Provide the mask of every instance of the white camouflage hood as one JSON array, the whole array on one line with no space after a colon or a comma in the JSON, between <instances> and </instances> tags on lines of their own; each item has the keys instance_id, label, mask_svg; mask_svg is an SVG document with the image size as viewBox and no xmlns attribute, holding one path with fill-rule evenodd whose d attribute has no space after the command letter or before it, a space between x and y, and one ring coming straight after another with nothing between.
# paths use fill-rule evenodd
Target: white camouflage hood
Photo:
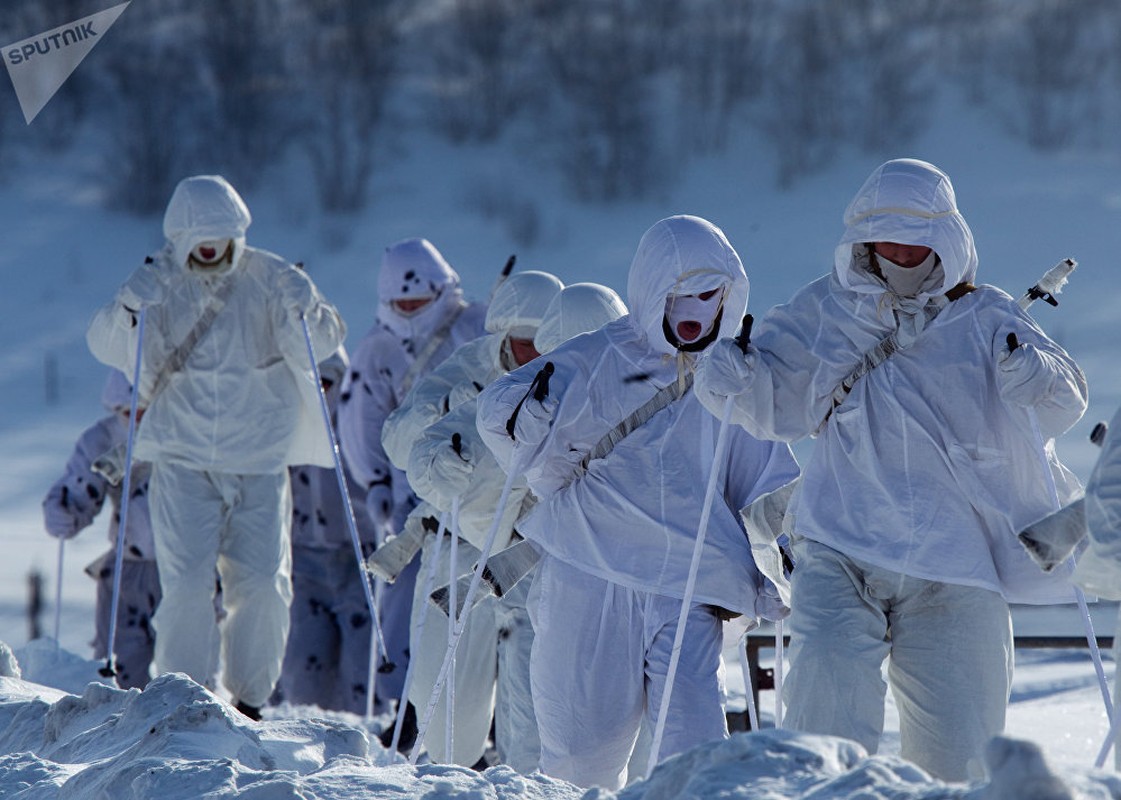
<instances>
[{"instance_id":1,"label":"white camouflage hood","mask_svg":"<svg viewBox=\"0 0 1121 800\"><path fill-rule=\"evenodd\" d=\"M564 288L564 283L550 273L530 270L513 274L505 280L495 293L486 313L485 328L489 333L514 334L530 334L527 336L518 335L517 338L531 338L541 323L549 304Z\"/></svg>"},{"instance_id":2,"label":"white camouflage hood","mask_svg":"<svg viewBox=\"0 0 1121 800\"><path fill-rule=\"evenodd\" d=\"M913 159L896 159L884 163L870 175L844 213L845 231L835 251L834 271L842 286L854 291L872 293L884 291L884 287L865 272L854 268L854 246L879 241L930 247L941 259L944 276L943 284L931 292L918 295L942 294L963 281L972 283L976 275L978 260L971 231L957 207L954 190L947 175L929 163Z\"/></svg>"},{"instance_id":3,"label":"white camouflage hood","mask_svg":"<svg viewBox=\"0 0 1121 800\"><path fill-rule=\"evenodd\" d=\"M376 317L379 323L403 338L414 338L425 333L431 334L452 309L461 302L460 277L431 242L422 238L410 238L398 242L386 248L382 258L378 281L378 303ZM434 301L410 316L404 316L393 309L390 304L393 300L434 296Z\"/></svg>"},{"instance_id":4,"label":"white camouflage hood","mask_svg":"<svg viewBox=\"0 0 1121 800\"><path fill-rule=\"evenodd\" d=\"M172 249L174 263L186 267L190 251L202 241L230 239L234 242L232 265L236 266L245 247L245 234L253 219L240 195L223 177L215 175L201 175L184 179L177 185L165 213L163 225L164 234Z\"/></svg>"},{"instance_id":5,"label":"white camouflage hood","mask_svg":"<svg viewBox=\"0 0 1121 800\"><path fill-rule=\"evenodd\" d=\"M551 351L565 341L582 333L593 331L627 314L627 309L616 292L608 287L593 283L577 283L568 286L552 300L537 331L534 341L537 351L543 354Z\"/></svg>"},{"instance_id":6,"label":"white camouflage hood","mask_svg":"<svg viewBox=\"0 0 1121 800\"><path fill-rule=\"evenodd\" d=\"M718 338L727 338L735 334L747 305L750 284L740 258L721 230L700 217L681 215L661 220L649 229L641 239L629 271L627 293L631 324L644 333L652 349L671 355L678 351L665 338L663 326L666 299L669 295L695 294L719 287L726 287Z\"/></svg>"}]
</instances>

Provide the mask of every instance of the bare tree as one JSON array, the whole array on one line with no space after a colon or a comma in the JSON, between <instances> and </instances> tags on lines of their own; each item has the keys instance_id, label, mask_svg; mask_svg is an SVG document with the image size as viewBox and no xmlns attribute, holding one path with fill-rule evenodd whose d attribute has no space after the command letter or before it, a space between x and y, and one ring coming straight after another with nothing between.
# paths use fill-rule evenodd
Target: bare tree
<instances>
[{"instance_id":1,"label":"bare tree","mask_svg":"<svg viewBox=\"0 0 1121 800\"><path fill-rule=\"evenodd\" d=\"M212 139L210 158L239 185L253 185L264 168L282 153L292 124L286 101L293 88L289 76L282 66L281 50L288 42L283 29L284 5L278 0L196 0L197 14L207 20L222 20L221 24L209 25L199 40L200 51L207 67L206 82L215 124L224 134Z\"/></svg>"},{"instance_id":2,"label":"bare tree","mask_svg":"<svg viewBox=\"0 0 1121 800\"><path fill-rule=\"evenodd\" d=\"M846 114L846 133L861 147L870 153L897 150L914 138L931 106L930 101L935 95L931 77L940 42L936 42L923 23L927 12L927 3L919 0L901 4L890 0L849 0L842 6L829 6L825 25L843 44L835 71L837 82L845 87L844 104L854 113Z\"/></svg>"},{"instance_id":3,"label":"bare tree","mask_svg":"<svg viewBox=\"0 0 1121 800\"><path fill-rule=\"evenodd\" d=\"M594 0L572 5L550 32L547 41L547 60L563 101L560 122L554 127L559 136L562 169L577 195L583 199L611 200L642 195L654 185L659 177L653 168L658 140L654 130L649 63L634 33L642 28L642 4L636 0Z\"/></svg>"},{"instance_id":4,"label":"bare tree","mask_svg":"<svg viewBox=\"0 0 1121 800\"><path fill-rule=\"evenodd\" d=\"M135 213L150 213L162 209L201 139L210 130L200 63L193 55L198 22L185 7L170 1L157 11L145 6L133 6L113 28L114 39L121 43L107 52L100 63L111 100L98 111L109 132L104 161L110 203ZM174 30L178 35L160 35Z\"/></svg>"},{"instance_id":5,"label":"bare tree","mask_svg":"<svg viewBox=\"0 0 1121 800\"><path fill-rule=\"evenodd\" d=\"M529 97L526 74L530 59L526 51L530 43L525 35L517 0L453 0L447 19L433 45L436 79L434 102L434 115L440 128L455 141L472 140L490 141L496 137Z\"/></svg>"},{"instance_id":6,"label":"bare tree","mask_svg":"<svg viewBox=\"0 0 1121 800\"><path fill-rule=\"evenodd\" d=\"M1024 15L1017 39L1013 41L1007 60L1007 72L1017 90L1019 128L1030 145L1040 149L1054 149L1071 144L1075 135L1097 111L1101 99L1093 88L1100 84L1095 79L1105 67L1105 50L1101 45L1103 5L1097 0L1036 0Z\"/></svg>"},{"instance_id":7,"label":"bare tree","mask_svg":"<svg viewBox=\"0 0 1121 800\"><path fill-rule=\"evenodd\" d=\"M325 210L347 212L361 209L366 203L366 191L375 166L375 138L396 73L396 49L399 38L400 7L398 0L316 0L307 4L308 17L300 26L298 58L294 59L295 78L303 89L303 101L300 105L299 136L311 162L321 205Z\"/></svg>"},{"instance_id":8,"label":"bare tree","mask_svg":"<svg viewBox=\"0 0 1121 800\"><path fill-rule=\"evenodd\" d=\"M780 187L789 187L797 177L812 173L830 162L843 137L843 101L838 92L839 83L834 72L840 57L839 43L830 27L827 4L805 3L786 10L781 25L782 47L775 49L766 69L771 79L767 87L759 120L764 135L773 145L776 157L776 180Z\"/></svg>"},{"instance_id":9,"label":"bare tree","mask_svg":"<svg viewBox=\"0 0 1121 800\"><path fill-rule=\"evenodd\" d=\"M773 5L755 0L701 0L687 6L688 14L676 24L682 45L678 59L680 119L684 143L704 151L722 150L726 145L734 112L761 94L766 80L765 68L769 44Z\"/></svg>"}]
</instances>

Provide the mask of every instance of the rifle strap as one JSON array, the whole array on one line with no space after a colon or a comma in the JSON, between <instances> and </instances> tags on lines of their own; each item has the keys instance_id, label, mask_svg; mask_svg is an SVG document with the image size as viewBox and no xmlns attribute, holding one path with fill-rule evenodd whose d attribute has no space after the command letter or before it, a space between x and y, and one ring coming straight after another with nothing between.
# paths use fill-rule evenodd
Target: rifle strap
<instances>
[{"instance_id":1,"label":"rifle strap","mask_svg":"<svg viewBox=\"0 0 1121 800\"><path fill-rule=\"evenodd\" d=\"M899 341L897 329L884 338L868 351L863 356L850 373L834 390L832 396L832 406L813 435L818 435L824 428L833 410L843 402L857 381L896 352L906 348ZM968 282L961 282L945 293L943 301L931 301L921 311L925 317L924 328L950 303L974 291L976 287Z\"/></svg>"},{"instance_id":2,"label":"rifle strap","mask_svg":"<svg viewBox=\"0 0 1121 800\"><path fill-rule=\"evenodd\" d=\"M206 307L191 329L169 355L153 383L152 388L145 399L146 408L163 389L174 373L182 369L196 346L228 301L236 284L231 275L214 291Z\"/></svg>"},{"instance_id":3,"label":"rifle strap","mask_svg":"<svg viewBox=\"0 0 1121 800\"><path fill-rule=\"evenodd\" d=\"M693 376L690 372L683 380L675 380L661 389L641 406L625 418L601 438L581 462L577 476L586 472L591 461L604 458L613 450L616 445L636 429L644 424L658 412L682 397L693 385Z\"/></svg>"}]
</instances>

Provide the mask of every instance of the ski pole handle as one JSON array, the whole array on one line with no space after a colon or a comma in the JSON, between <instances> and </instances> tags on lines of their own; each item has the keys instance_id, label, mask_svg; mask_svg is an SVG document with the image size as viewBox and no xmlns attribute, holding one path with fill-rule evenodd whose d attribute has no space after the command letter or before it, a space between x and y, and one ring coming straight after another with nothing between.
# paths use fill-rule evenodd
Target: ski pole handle
<instances>
[{"instance_id":1,"label":"ski pole handle","mask_svg":"<svg viewBox=\"0 0 1121 800\"><path fill-rule=\"evenodd\" d=\"M1006 338L1006 342L1010 353L1015 351L1019 346L1018 338L1015 333L1009 333Z\"/></svg>"},{"instance_id":2,"label":"ski pole handle","mask_svg":"<svg viewBox=\"0 0 1121 800\"><path fill-rule=\"evenodd\" d=\"M548 396L550 379L554 372L554 366L552 362L547 362L537 376L537 384L533 395L535 400L541 402Z\"/></svg>"},{"instance_id":3,"label":"ski pole handle","mask_svg":"<svg viewBox=\"0 0 1121 800\"><path fill-rule=\"evenodd\" d=\"M1103 446L1108 430L1108 424L1103 421L1099 421L1092 430L1089 438L1091 442L1099 447Z\"/></svg>"},{"instance_id":4,"label":"ski pole handle","mask_svg":"<svg viewBox=\"0 0 1121 800\"><path fill-rule=\"evenodd\" d=\"M464 457L462 451L462 435L458 432L454 432L451 438L451 446L456 455L463 461L468 461Z\"/></svg>"},{"instance_id":5,"label":"ski pole handle","mask_svg":"<svg viewBox=\"0 0 1121 800\"><path fill-rule=\"evenodd\" d=\"M490 295L492 301L498 290L506 280L512 272L516 261L516 254L509 255L509 257L491 289Z\"/></svg>"},{"instance_id":6,"label":"ski pole handle","mask_svg":"<svg viewBox=\"0 0 1121 800\"><path fill-rule=\"evenodd\" d=\"M547 362L533 379L526 393L516 406L506 424L506 430L511 439L516 440L514 431L518 414L525 402L531 395L540 403L548 396L549 380L555 370L552 362Z\"/></svg>"},{"instance_id":7,"label":"ski pole handle","mask_svg":"<svg viewBox=\"0 0 1121 800\"><path fill-rule=\"evenodd\" d=\"M753 316L750 314L745 314L742 320L740 333L735 338L735 342L740 349L742 353L746 354L747 347L750 341L751 330L753 325Z\"/></svg>"}]
</instances>

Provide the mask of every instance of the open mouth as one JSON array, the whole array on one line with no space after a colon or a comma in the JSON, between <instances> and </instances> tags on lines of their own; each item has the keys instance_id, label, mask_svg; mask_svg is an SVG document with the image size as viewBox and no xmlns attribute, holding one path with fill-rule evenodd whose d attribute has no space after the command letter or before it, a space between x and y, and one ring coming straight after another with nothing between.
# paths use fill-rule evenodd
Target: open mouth
<instances>
[{"instance_id":1,"label":"open mouth","mask_svg":"<svg viewBox=\"0 0 1121 800\"><path fill-rule=\"evenodd\" d=\"M702 329L701 323L690 320L679 322L676 327L676 332L680 341L685 342L691 342L700 336Z\"/></svg>"}]
</instances>

